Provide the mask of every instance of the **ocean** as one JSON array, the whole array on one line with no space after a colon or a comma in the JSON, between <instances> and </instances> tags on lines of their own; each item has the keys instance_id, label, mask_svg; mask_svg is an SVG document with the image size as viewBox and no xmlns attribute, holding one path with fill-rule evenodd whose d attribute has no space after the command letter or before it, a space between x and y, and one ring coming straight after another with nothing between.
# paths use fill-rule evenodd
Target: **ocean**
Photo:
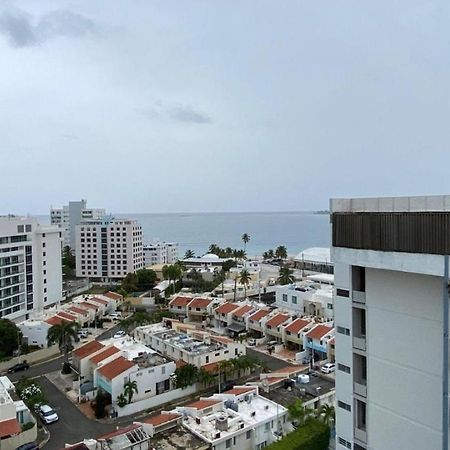
<instances>
[{"instance_id":1,"label":"ocean","mask_svg":"<svg viewBox=\"0 0 450 450\"><path fill-rule=\"evenodd\" d=\"M188 249L193 250L196 256L200 256L207 252L209 245L213 243L223 247L242 248L241 236L245 233L249 234L251 239L247 246L247 255L252 256L261 256L263 252L281 245L286 246L289 255L294 255L309 247L328 247L330 243L330 231L329 216L325 214L317 214L306 212L256 212L254 213L154 213L114 214L115 217L125 217L138 220L143 229L144 243L148 243L157 239L168 242L178 242L180 247L179 254L181 258ZM49 223L49 216L39 216L42 222Z\"/></svg>"}]
</instances>

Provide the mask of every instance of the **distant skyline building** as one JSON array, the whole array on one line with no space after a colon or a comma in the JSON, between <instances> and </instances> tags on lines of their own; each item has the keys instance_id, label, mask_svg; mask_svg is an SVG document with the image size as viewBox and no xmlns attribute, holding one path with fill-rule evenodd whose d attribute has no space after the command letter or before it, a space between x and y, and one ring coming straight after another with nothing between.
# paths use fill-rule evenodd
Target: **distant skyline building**
<instances>
[{"instance_id":1,"label":"distant skyline building","mask_svg":"<svg viewBox=\"0 0 450 450\"><path fill-rule=\"evenodd\" d=\"M448 333L449 305L447 256L450 252L450 196L430 196L426 197L343 199L331 199L332 255L335 271L335 298L334 302L336 337L335 349L336 367L336 449L418 450L448 448L449 418L448 388L449 374Z\"/></svg>"},{"instance_id":2,"label":"distant skyline building","mask_svg":"<svg viewBox=\"0 0 450 450\"><path fill-rule=\"evenodd\" d=\"M136 220L126 219L116 219L109 216L102 219L86 221L75 227L75 234L76 276L92 278L101 281L119 280L123 278L129 273L133 273L144 267L144 259L141 227Z\"/></svg>"},{"instance_id":3,"label":"distant skyline building","mask_svg":"<svg viewBox=\"0 0 450 450\"><path fill-rule=\"evenodd\" d=\"M0 218L0 318L6 318L18 322L27 318L32 311L41 312L44 307L57 303L62 299L61 229L54 226L41 226L34 217L4 216Z\"/></svg>"},{"instance_id":4,"label":"distant skyline building","mask_svg":"<svg viewBox=\"0 0 450 450\"><path fill-rule=\"evenodd\" d=\"M151 265L160 264L171 264L175 263L178 259L178 243L168 243L159 241L155 241L149 244L145 244L143 247L144 259L144 263L146 267Z\"/></svg>"},{"instance_id":5,"label":"distant skyline building","mask_svg":"<svg viewBox=\"0 0 450 450\"><path fill-rule=\"evenodd\" d=\"M83 199L79 201L69 201L68 205L65 205L61 208L51 208L50 213L50 220L52 225L58 225L62 230L63 246L69 246L73 249L75 249L75 226L88 220L97 220L103 218L106 214L105 209L91 208L87 208L87 200Z\"/></svg>"}]
</instances>

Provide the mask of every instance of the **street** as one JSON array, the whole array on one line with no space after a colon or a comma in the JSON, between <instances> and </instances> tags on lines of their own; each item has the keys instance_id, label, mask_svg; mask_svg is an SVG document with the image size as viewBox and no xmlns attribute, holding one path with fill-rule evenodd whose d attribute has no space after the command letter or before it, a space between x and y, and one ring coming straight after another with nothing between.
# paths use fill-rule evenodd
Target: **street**
<instances>
[{"instance_id":1,"label":"street","mask_svg":"<svg viewBox=\"0 0 450 450\"><path fill-rule=\"evenodd\" d=\"M256 358L265 363L270 371L274 371L286 367L294 367L293 365L287 362L280 359L258 351L250 347L247 347L247 355Z\"/></svg>"}]
</instances>

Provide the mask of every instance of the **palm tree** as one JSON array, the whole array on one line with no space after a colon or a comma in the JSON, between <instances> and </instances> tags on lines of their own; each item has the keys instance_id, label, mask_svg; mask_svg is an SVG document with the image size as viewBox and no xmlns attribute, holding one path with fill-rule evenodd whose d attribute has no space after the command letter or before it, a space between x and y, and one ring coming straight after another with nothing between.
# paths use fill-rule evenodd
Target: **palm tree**
<instances>
[{"instance_id":1,"label":"palm tree","mask_svg":"<svg viewBox=\"0 0 450 450\"><path fill-rule=\"evenodd\" d=\"M137 395L138 391L137 383L138 382L129 380L124 385L124 395L128 397L128 402L130 405L133 396L135 392Z\"/></svg>"},{"instance_id":2,"label":"palm tree","mask_svg":"<svg viewBox=\"0 0 450 450\"><path fill-rule=\"evenodd\" d=\"M330 426L335 420L335 410L334 406L331 406L327 404L322 404L319 410L318 417L325 423Z\"/></svg>"},{"instance_id":3,"label":"palm tree","mask_svg":"<svg viewBox=\"0 0 450 450\"><path fill-rule=\"evenodd\" d=\"M69 322L64 320L59 324L54 325L48 330L47 339L49 346L55 343L58 343L60 353L64 355L65 362L68 362L68 356L69 352L73 349L73 344L78 341L77 331L81 326L76 322Z\"/></svg>"},{"instance_id":4,"label":"palm tree","mask_svg":"<svg viewBox=\"0 0 450 450\"><path fill-rule=\"evenodd\" d=\"M220 250L218 245L216 244L212 244L209 246L208 253L216 254L219 253L219 249Z\"/></svg>"},{"instance_id":5,"label":"palm tree","mask_svg":"<svg viewBox=\"0 0 450 450\"><path fill-rule=\"evenodd\" d=\"M241 237L242 242L243 240L244 246L244 253L246 250L246 246L247 244L250 240L250 235L246 233L244 233Z\"/></svg>"},{"instance_id":6,"label":"palm tree","mask_svg":"<svg viewBox=\"0 0 450 450\"><path fill-rule=\"evenodd\" d=\"M215 379L214 375L208 371L202 368L200 368L198 372L198 382L202 383L204 386L208 386L214 383Z\"/></svg>"},{"instance_id":7,"label":"palm tree","mask_svg":"<svg viewBox=\"0 0 450 450\"><path fill-rule=\"evenodd\" d=\"M221 381L221 375L223 372L223 380L226 381L227 375L229 375L234 369L234 365L232 361L230 360L223 360L218 363L219 373L219 384Z\"/></svg>"},{"instance_id":8,"label":"palm tree","mask_svg":"<svg viewBox=\"0 0 450 450\"><path fill-rule=\"evenodd\" d=\"M249 284L251 280L251 276L247 269L243 269L240 274L239 281L244 287L244 296L246 299L246 293L247 287Z\"/></svg>"},{"instance_id":9,"label":"palm tree","mask_svg":"<svg viewBox=\"0 0 450 450\"><path fill-rule=\"evenodd\" d=\"M285 246L279 246L275 251L275 256L280 259L282 259L282 260L287 258L287 250Z\"/></svg>"},{"instance_id":10,"label":"palm tree","mask_svg":"<svg viewBox=\"0 0 450 450\"><path fill-rule=\"evenodd\" d=\"M301 399L297 399L296 401L288 405L287 407L290 418L294 421L297 421L299 425L302 425L309 419L313 416L313 410L309 408L305 408Z\"/></svg>"},{"instance_id":11,"label":"palm tree","mask_svg":"<svg viewBox=\"0 0 450 450\"><path fill-rule=\"evenodd\" d=\"M215 273L214 276L214 280L219 284L221 284L222 292L221 291L222 297L223 299L224 295L224 282L227 278L226 273L222 270L220 271Z\"/></svg>"},{"instance_id":12,"label":"palm tree","mask_svg":"<svg viewBox=\"0 0 450 450\"><path fill-rule=\"evenodd\" d=\"M293 274L293 270L288 267L281 267L279 271L279 276L277 280L279 284L283 285L290 284L294 283L295 279L294 275Z\"/></svg>"},{"instance_id":13,"label":"palm tree","mask_svg":"<svg viewBox=\"0 0 450 450\"><path fill-rule=\"evenodd\" d=\"M195 255L194 251L193 251L190 249L189 249L185 252L184 259L186 259L193 258Z\"/></svg>"}]
</instances>

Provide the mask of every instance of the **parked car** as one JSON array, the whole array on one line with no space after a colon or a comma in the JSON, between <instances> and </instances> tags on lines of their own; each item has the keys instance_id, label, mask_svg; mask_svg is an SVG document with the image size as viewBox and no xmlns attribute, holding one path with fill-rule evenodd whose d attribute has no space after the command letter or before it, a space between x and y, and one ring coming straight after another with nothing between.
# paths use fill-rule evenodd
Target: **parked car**
<instances>
[{"instance_id":1,"label":"parked car","mask_svg":"<svg viewBox=\"0 0 450 450\"><path fill-rule=\"evenodd\" d=\"M247 345L250 346L255 346L256 344L256 339L252 338L251 338L247 340Z\"/></svg>"},{"instance_id":2,"label":"parked car","mask_svg":"<svg viewBox=\"0 0 450 450\"><path fill-rule=\"evenodd\" d=\"M10 373L14 373L16 372L28 370L30 368L29 364L25 361L24 362L15 364L15 365L9 368L7 372Z\"/></svg>"},{"instance_id":3,"label":"parked car","mask_svg":"<svg viewBox=\"0 0 450 450\"><path fill-rule=\"evenodd\" d=\"M324 364L321 368L321 372L326 374L331 373L335 371L335 364L333 363L326 363L328 364Z\"/></svg>"},{"instance_id":4,"label":"parked car","mask_svg":"<svg viewBox=\"0 0 450 450\"><path fill-rule=\"evenodd\" d=\"M109 317L112 319L117 320L122 318L121 313L117 312L112 312L114 313L109 314Z\"/></svg>"},{"instance_id":5,"label":"parked car","mask_svg":"<svg viewBox=\"0 0 450 450\"><path fill-rule=\"evenodd\" d=\"M303 364L310 364L310 363L312 360L311 356L307 356L303 358L302 363Z\"/></svg>"},{"instance_id":6,"label":"parked car","mask_svg":"<svg viewBox=\"0 0 450 450\"><path fill-rule=\"evenodd\" d=\"M55 422L59 420L59 418L56 412L48 405L44 404L39 407L39 415L44 423L49 424Z\"/></svg>"},{"instance_id":7,"label":"parked car","mask_svg":"<svg viewBox=\"0 0 450 450\"><path fill-rule=\"evenodd\" d=\"M18 449L15 450L39 450L39 447L35 442L31 442L31 443L24 444L16 448Z\"/></svg>"},{"instance_id":8,"label":"parked car","mask_svg":"<svg viewBox=\"0 0 450 450\"><path fill-rule=\"evenodd\" d=\"M116 332L113 336L113 338L120 338L126 336L126 332L122 330L120 330Z\"/></svg>"},{"instance_id":9,"label":"parked car","mask_svg":"<svg viewBox=\"0 0 450 450\"><path fill-rule=\"evenodd\" d=\"M88 337L88 333L87 330L85 330L81 329L77 331L77 334L80 339L84 339Z\"/></svg>"}]
</instances>

